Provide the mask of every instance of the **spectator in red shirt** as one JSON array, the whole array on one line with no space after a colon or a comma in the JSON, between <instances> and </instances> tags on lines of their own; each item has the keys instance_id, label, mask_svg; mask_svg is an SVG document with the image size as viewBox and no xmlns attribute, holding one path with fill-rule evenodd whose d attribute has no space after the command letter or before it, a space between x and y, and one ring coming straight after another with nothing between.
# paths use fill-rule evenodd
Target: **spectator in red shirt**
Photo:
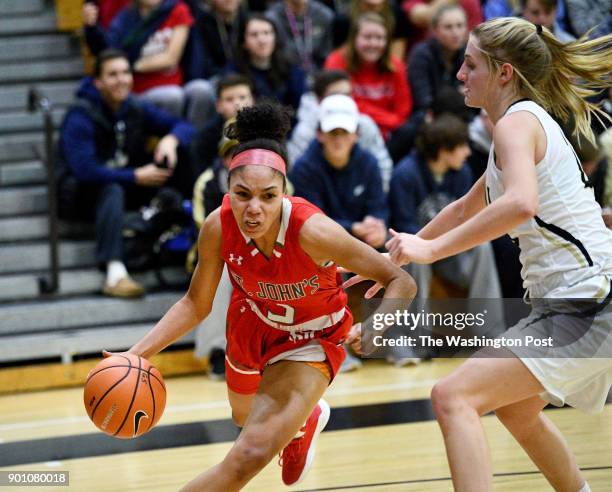
<instances>
[{"instance_id":1,"label":"spectator in red shirt","mask_svg":"<svg viewBox=\"0 0 612 492\"><path fill-rule=\"evenodd\" d=\"M368 12L357 18L350 31L347 45L332 52L326 60L325 68L345 70L349 73L353 90L353 96L361 112L370 116L378 125L385 139L408 118L412 109L412 98L406 75L407 71L404 63L391 54L390 36L384 20L379 14Z\"/></svg>"},{"instance_id":2,"label":"spectator in red shirt","mask_svg":"<svg viewBox=\"0 0 612 492\"><path fill-rule=\"evenodd\" d=\"M99 10L94 4L88 3L83 6L83 17L87 43L94 56L109 47L120 49L127 54L132 67L134 83L133 92L142 98L168 111L176 117L184 116L196 126L201 126L214 111L214 91L211 84L204 80L193 80L183 87L184 78L180 63L193 21L189 8L182 0L136 0L134 4L121 10L113 20L106 31L98 23Z\"/></svg>"}]
</instances>

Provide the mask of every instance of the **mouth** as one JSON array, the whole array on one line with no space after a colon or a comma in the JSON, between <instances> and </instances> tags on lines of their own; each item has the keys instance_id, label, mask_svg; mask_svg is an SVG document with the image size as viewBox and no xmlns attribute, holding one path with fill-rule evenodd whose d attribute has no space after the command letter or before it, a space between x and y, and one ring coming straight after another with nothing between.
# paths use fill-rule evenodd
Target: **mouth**
<instances>
[{"instance_id":1,"label":"mouth","mask_svg":"<svg viewBox=\"0 0 612 492\"><path fill-rule=\"evenodd\" d=\"M248 232L253 232L257 230L261 225L261 221L251 220L245 220L244 222L245 230Z\"/></svg>"}]
</instances>

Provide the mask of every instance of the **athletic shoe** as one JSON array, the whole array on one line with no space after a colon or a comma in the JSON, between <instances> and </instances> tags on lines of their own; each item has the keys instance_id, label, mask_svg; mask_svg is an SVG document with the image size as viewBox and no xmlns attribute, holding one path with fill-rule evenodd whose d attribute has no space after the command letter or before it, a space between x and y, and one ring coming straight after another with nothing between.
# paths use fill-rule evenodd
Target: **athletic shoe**
<instances>
[{"instance_id":1,"label":"athletic shoe","mask_svg":"<svg viewBox=\"0 0 612 492\"><path fill-rule=\"evenodd\" d=\"M391 356L387 358L387 362L392 364L396 367L402 367L412 365L417 365L421 363L422 359L418 357L404 357L396 358Z\"/></svg>"},{"instance_id":2,"label":"athletic shoe","mask_svg":"<svg viewBox=\"0 0 612 492\"><path fill-rule=\"evenodd\" d=\"M138 283L128 276L120 279L115 285L111 286L105 284L103 288L103 294L113 297L126 298L133 298L142 297L145 293L145 289Z\"/></svg>"},{"instance_id":3,"label":"athletic shoe","mask_svg":"<svg viewBox=\"0 0 612 492\"><path fill-rule=\"evenodd\" d=\"M341 365L339 369L340 373L350 372L358 369L362 367L363 363L360 359L354 356L345 348L346 356Z\"/></svg>"},{"instance_id":4,"label":"athletic shoe","mask_svg":"<svg viewBox=\"0 0 612 492\"><path fill-rule=\"evenodd\" d=\"M326 401L321 399L316 406L306 422L297 435L284 449L281 454L279 463L282 467L282 479L285 485L295 485L302 481L308 473L314 459L317 438L328 422L330 414L330 408Z\"/></svg>"}]
</instances>

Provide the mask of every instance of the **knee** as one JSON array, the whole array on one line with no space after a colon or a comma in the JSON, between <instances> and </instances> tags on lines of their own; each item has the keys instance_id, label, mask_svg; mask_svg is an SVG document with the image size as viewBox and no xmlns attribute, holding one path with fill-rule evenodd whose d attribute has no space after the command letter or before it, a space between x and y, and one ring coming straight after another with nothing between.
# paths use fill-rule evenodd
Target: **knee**
<instances>
[{"instance_id":1,"label":"knee","mask_svg":"<svg viewBox=\"0 0 612 492\"><path fill-rule=\"evenodd\" d=\"M125 192L124 187L117 183L109 183L102 186L100 193L100 200L104 207L108 207L110 206L117 209L123 209L124 205L125 197Z\"/></svg>"},{"instance_id":2,"label":"knee","mask_svg":"<svg viewBox=\"0 0 612 492\"><path fill-rule=\"evenodd\" d=\"M470 405L468 400L462 392L456 388L456 385L451 381L444 379L435 384L431 392L431 399L434 412L439 423L443 426L451 418L469 410L475 411Z\"/></svg>"},{"instance_id":3,"label":"knee","mask_svg":"<svg viewBox=\"0 0 612 492\"><path fill-rule=\"evenodd\" d=\"M229 460L233 465L237 473L249 476L256 473L265 467L271 461L275 454L275 450L273 448L272 441L269 437L262 434L261 436L245 436L238 441L230 453Z\"/></svg>"},{"instance_id":4,"label":"knee","mask_svg":"<svg viewBox=\"0 0 612 492\"><path fill-rule=\"evenodd\" d=\"M188 98L196 98L204 100L210 100L214 102L215 98L215 91L213 85L208 81L204 79L198 79L190 82L185 86L185 91Z\"/></svg>"}]
</instances>

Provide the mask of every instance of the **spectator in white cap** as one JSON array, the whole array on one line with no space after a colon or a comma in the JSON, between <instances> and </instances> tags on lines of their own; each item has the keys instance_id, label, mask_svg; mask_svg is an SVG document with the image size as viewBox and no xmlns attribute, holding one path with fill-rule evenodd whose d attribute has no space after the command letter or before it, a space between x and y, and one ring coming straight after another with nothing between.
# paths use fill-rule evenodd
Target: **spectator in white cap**
<instances>
[{"instance_id":1,"label":"spectator in white cap","mask_svg":"<svg viewBox=\"0 0 612 492\"><path fill-rule=\"evenodd\" d=\"M319 113L319 127L316 139L312 140L306 151L296 162L289 177L295 188L295 195L303 197L320 207L323 212L347 229L352 234L375 248L382 247L385 241L388 210L379 167L376 158L367 150L359 146L357 130L359 114L355 100L345 95L336 94L326 97L321 103Z\"/></svg>"}]
</instances>

